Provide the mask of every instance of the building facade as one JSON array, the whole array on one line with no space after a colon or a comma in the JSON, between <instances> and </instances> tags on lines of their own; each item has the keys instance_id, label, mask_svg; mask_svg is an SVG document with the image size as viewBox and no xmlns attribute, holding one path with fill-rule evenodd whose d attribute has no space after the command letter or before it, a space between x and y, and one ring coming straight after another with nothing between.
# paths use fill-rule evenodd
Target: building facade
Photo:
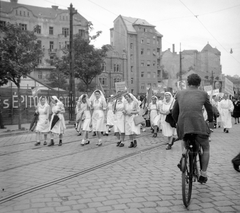
<instances>
[{"instance_id":1,"label":"building facade","mask_svg":"<svg viewBox=\"0 0 240 213\"><path fill-rule=\"evenodd\" d=\"M47 62L48 59L52 59L55 55L59 57L63 56L63 49L69 46L69 27L70 23L69 14L69 10L59 9L58 6L52 6L52 8L46 8L34 6L29 5L19 4L17 0L11 0L11 2L7 2L1 1L0 6L0 24L4 25L8 22L12 24L16 23L20 25L23 30L35 31L36 36L38 37L38 41L42 48L44 53L44 57L43 57L38 66L30 75L40 80L46 82L48 77L50 73L54 68L51 64ZM83 37L88 37L88 21L78 13L73 16L73 34L81 33Z\"/></svg>"},{"instance_id":2,"label":"building facade","mask_svg":"<svg viewBox=\"0 0 240 213\"><path fill-rule=\"evenodd\" d=\"M106 97L108 97L116 92L115 87L115 83L124 81L124 74L126 71L127 62L126 55L124 54L120 55L117 51L115 51L113 47L109 45L109 51L107 52L107 56L104 60L103 68L103 72L98 76L99 83L100 83L105 93Z\"/></svg>"},{"instance_id":3,"label":"building facade","mask_svg":"<svg viewBox=\"0 0 240 213\"><path fill-rule=\"evenodd\" d=\"M130 92L135 95L142 94L146 93L146 87L150 86L157 87L158 79L159 74L160 76L160 59L162 48L162 36L155 28L155 26L150 24L146 20L136 18L126 17L119 15L114 21L114 27L110 31L110 40L111 44L116 51L120 54L126 55L126 70L124 70L124 79Z\"/></svg>"}]
</instances>

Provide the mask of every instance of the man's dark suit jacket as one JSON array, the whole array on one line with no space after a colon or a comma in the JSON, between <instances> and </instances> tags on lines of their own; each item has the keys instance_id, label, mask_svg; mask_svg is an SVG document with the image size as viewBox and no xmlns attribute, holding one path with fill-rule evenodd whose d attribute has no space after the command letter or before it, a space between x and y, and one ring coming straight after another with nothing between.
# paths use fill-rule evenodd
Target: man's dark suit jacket
<instances>
[{"instance_id":1,"label":"man's dark suit jacket","mask_svg":"<svg viewBox=\"0 0 240 213\"><path fill-rule=\"evenodd\" d=\"M188 88L190 89L183 90L177 93L176 96L176 100L173 107L172 114L172 115L174 119L177 123L177 131L179 139L183 139L184 135L187 134L191 133L195 134L208 135L210 134L209 128L206 123L203 116L203 107L204 105L208 115L208 121L212 123L213 117L213 115L212 106L209 100L208 94L204 91L199 90L194 88Z\"/></svg>"}]
</instances>

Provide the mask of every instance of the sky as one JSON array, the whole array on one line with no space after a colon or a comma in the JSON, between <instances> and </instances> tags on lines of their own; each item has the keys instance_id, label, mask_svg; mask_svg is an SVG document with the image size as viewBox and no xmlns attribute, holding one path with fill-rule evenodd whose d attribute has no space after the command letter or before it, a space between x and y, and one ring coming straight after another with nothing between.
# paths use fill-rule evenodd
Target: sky
<instances>
[{"instance_id":1,"label":"sky","mask_svg":"<svg viewBox=\"0 0 240 213\"><path fill-rule=\"evenodd\" d=\"M162 51L172 48L172 44L175 44L175 51L179 52L181 43L181 50L196 50L201 51L207 43L221 52L221 57L222 73L226 75L240 75L240 0L33 0L18 0L18 3L23 4L45 7L50 7L57 4L62 9L67 9L72 2L74 8L85 18L93 23L94 28L93 33L100 30L102 33L93 44L99 48L105 44L110 44L110 30L113 26L113 21L120 15L129 17L145 19L146 21L155 26L157 31L163 35L162 42ZM232 53L229 52L232 48Z\"/></svg>"}]
</instances>

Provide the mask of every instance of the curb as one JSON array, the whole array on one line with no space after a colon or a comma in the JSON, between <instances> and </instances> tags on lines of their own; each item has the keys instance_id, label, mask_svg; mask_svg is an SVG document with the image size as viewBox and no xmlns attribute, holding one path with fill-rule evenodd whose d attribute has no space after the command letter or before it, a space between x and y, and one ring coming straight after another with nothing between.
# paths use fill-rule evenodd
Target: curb
<instances>
[{"instance_id":1,"label":"curb","mask_svg":"<svg viewBox=\"0 0 240 213\"><path fill-rule=\"evenodd\" d=\"M24 130L19 130L21 131L17 130L9 130L8 132L4 133L0 133L0 138L6 137L19 135L32 134L34 133L34 131ZM69 126L71 125L66 125L66 129L71 129L75 127L73 125Z\"/></svg>"}]
</instances>

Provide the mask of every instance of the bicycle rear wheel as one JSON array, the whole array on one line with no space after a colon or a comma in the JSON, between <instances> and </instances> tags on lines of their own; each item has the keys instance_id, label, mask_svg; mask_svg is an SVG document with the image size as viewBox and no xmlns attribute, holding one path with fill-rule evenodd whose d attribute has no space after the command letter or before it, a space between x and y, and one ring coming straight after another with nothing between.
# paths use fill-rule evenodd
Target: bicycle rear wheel
<instances>
[{"instance_id":1,"label":"bicycle rear wheel","mask_svg":"<svg viewBox=\"0 0 240 213\"><path fill-rule=\"evenodd\" d=\"M192 193L192 189L193 173L193 156L190 152L189 149L184 157L182 159L182 195L183 202L186 208L187 207L188 207L190 203Z\"/></svg>"}]
</instances>

